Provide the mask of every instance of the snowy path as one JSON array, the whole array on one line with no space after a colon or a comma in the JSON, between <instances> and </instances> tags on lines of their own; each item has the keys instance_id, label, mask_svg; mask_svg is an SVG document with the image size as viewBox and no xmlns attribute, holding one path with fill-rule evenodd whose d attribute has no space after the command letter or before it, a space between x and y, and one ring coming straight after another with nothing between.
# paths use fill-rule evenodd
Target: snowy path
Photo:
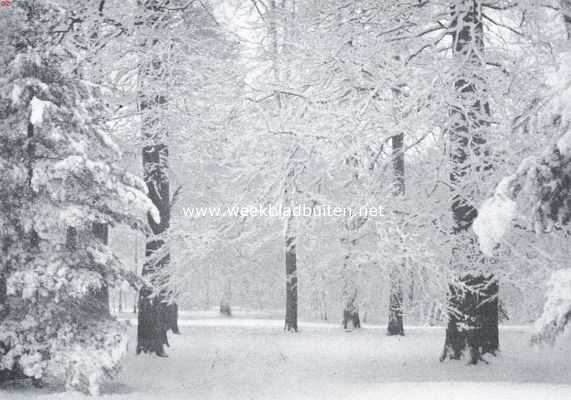
<instances>
[{"instance_id":1,"label":"snowy path","mask_svg":"<svg viewBox=\"0 0 571 400\"><path fill-rule=\"evenodd\" d=\"M132 345L121 376L106 388L104 398L119 400L200 399L328 399L385 399L390 400L439 399L537 399L546 400L571 399L571 347L568 342L561 348L540 352L528 346L529 333L523 328L507 328L502 330L502 354L488 365L466 366L461 362L437 362L443 341L443 330L439 328L410 328L404 338L385 337L380 327L369 327L349 333L334 325L302 324L299 334L285 334L281 329L281 321L234 319L194 319L182 321L182 336L171 336L170 359L133 355ZM75 399L84 397L80 394L14 389L0 392L0 399L29 400Z\"/></svg>"}]
</instances>

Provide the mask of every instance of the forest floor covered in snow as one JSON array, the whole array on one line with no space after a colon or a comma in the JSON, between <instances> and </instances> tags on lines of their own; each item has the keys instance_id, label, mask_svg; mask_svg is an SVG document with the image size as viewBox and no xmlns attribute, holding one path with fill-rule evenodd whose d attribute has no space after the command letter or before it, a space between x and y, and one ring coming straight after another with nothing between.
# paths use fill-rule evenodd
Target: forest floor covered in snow
<instances>
[{"instance_id":1,"label":"forest floor covered in snow","mask_svg":"<svg viewBox=\"0 0 571 400\"><path fill-rule=\"evenodd\" d=\"M501 329L501 354L497 357L488 357L489 363L469 367L462 361L438 362L444 339L444 330L440 327L408 327L405 337L386 337L382 326L365 325L363 329L346 332L337 324L301 323L299 334L283 333L281 320L241 317L225 319L206 314L190 316L184 313L180 322L181 336L170 335L171 346L168 359L134 354L136 327L130 327L132 339L123 370L117 379L104 387L103 398L118 400L201 399L277 399L385 399L389 400L472 399L537 399L546 400L571 399L571 344L568 338L554 348L537 349L529 345L530 327L506 326ZM54 388L35 389L17 384L0 389L0 400L67 400L84 398L82 394L64 392Z\"/></svg>"}]
</instances>

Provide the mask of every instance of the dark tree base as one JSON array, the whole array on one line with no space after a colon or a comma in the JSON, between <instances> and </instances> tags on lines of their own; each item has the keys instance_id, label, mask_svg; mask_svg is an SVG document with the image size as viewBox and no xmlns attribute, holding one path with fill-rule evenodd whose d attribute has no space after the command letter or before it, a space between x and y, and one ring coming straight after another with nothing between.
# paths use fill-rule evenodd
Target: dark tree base
<instances>
[{"instance_id":1,"label":"dark tree base","mask_svg":"<svg viewBox=\"0 0 571 400\"><path fill-rule=\"evenodd\" d=\"M389 321L387 331L387 335L390 336L405 336L403 324L403 320L402 316L398 317L399 316L392 318L389 319Z\"/></svg>"},{"instance_id":2,"label":"dark tree base","mask_svg":"<svg viewBox=\"0 0 571 400\"><path fill-rule=\"evenodd\" d=\"M298 332L298 330L297 321L286 321L284 327L284 331L289 332L294 332L294 333Z\"/></svg>"},{"instance_id":3,"label":"dark tree base","mask_svg":"<svg viewBox=\"0 0 571 400\"><path fill-rule=\"evenodd\" d=\"M166 305L166 319L165 323L167 332L169 329L175 334L181 334L178 325L178 306L175 302L170 304Z\"/></svg>"},{"instance_id":4,"label":"dark tree base","mask_svg":"<svg viewBox=\"0 0 571 400\"><path fill-rule=\"evenodd\" d=\"M470 290L461 291L456 287L450 286L449 304L450 310L444 348L439 361L443 361L447 359L456 360L468 357L468 364L474 365L481 361L485 361L482 355L489 354L495 355L499 349L499 332L498 328L499 318L498 298L499 288L498 283L493 276L488 277L468 275L461 280Z\"/></svg>"},{"instance_id":5,"label":"dark tree base","mask_svg":"<svg viewBox=\"0 0 571 400\"><path fill-rule=\"evenodd\" d=\"M137 339L136 354L145 353L153 353L161 357L167 356L164 350L164 345L168 346L167 331L169 328L166 323L168 312L168 306L157 297L149 298L151 291L149 288L142 288L139 295L138 310L139 308L138 318Z\"/></svg>"},{"instance_id":6,"label":"dark tree base","mask_svg":"<svg viewBox=\"0 0 571 400\"><path fill-rule=\"evenodd\" d=\"M219 311L222 316L228 317L232 317L232 313L230 304L226 303L221 303L220 306Z\"/></svg>"},{"instance_id":7,"label":"dark tree base","mask_svg":"<svg viewBox=\"0 0 571 400\"><path fill-rule=\"evenodd\" d=\"M403 296L401 286L399 281L394 282L396 278L391 278L392 281L391 286L391 290L389 306L389 319L387 329L387 336L404 336L403 309L402 311L403 300Z\"/></svg>"},{"instance_id":8,"label":"dark tree base","mask_svg":"<svg viewBox=\"0 0 571 400\"><path fill-rule=\"evenodd\" d=\"M344 310L343 315L343 326L345 330L352 328L359 329L361 326L360 319L358 311Z\"/></svg>"}]
</instances>

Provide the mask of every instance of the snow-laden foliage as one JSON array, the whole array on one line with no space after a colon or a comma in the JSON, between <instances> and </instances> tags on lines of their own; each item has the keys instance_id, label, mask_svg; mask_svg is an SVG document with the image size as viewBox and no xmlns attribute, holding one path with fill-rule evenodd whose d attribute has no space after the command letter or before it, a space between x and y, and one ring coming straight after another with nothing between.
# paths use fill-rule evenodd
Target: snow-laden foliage
<instances>
[{"instance_id":1,"label":"snow-laden foliage","mask_svg":"<svg viewBox=\"0 0 571 400\"><path fill-rule=\"evenodd\" d=\"M505 191L500 189L503 185L508 185L509 181L503 180L500 184L493 197L484 201L479 210L479 215L473 226L474 232L478 235L481 249L486 254L491 256L495 247L510 228L513 220L515 218L517 205L514 200L509 197Z\"/></svg>"},{"instance_id":2,"label":"snow-laden foliage","mask_svg":"<svg viewBox=\"0 0 571 400\"><path fill-rule=\"evenodd\" d=\"M147 197L144 182L120 169L118 164L120 155L106 124L107 113L97 86L79 73L80 65L69 42L53 33L73 19L68 10L48 1L22 1L12 6L9 11L0 13L0 22L9 32L0 43L0 125L2 132L0 143L0 212L2 251L0 266L0 375L22 375L38 379L54 377L64 382L68 388L97 394L104 379L117 374L120 359L126 348L125 328L107 314L99 294L104 289L128 281L136 284L136 279L125 273L119 260L92 231L93 224L124 224L136 229L145 229L148 212L156 218L157 211Z\"/></svg>"},{"instance_id":3,"label":"snow-laden foliage","mask_svg":"<svg viewBox=\"0 0 571 400\"><path fill-rule=\"evenodd\" d=\"M516 173L503 179L494 191L493 196L482 204L474 229L480 240L482 248L487 254L492 255L494 248L511 228L518 214L527 220L528 229L540 232L549 231L556 227L562 227L568 225L571 215L570 191L571 175L571 155L568 144L571 133L567 133L554 145L550 147L540 155L527 158L520 165Z\"/></svg>"},{"instance_id":4,"label":"snow-laden foliage","mask_svg":"<svg viewBox=\"0 0 571 400\"><path fill-rule=\"evenodd\" d=\"M544 247L537 252L543 253L544 263L549 268L559 269L568 257L569 223L571 219L571 117L570 98L569 40L560 45L555 65L545 70L545 86L529 111L513 122L527 133L535 132L537 140L525 153L526 157L519 160L516 172L502 178L490 197L482 203L474 229L479 238L481 249L490 256L502 253L500 243L514 255L520 252L526 243L535 242L533 246ZM560 270L552 273L547 285L546 302L542 316L536 323L538 334L534 337L535 341L553 342L557 336L564 332L569 318L569 270ZM534 239L524 239L517 231L534 233ZM558 245L552 247L545 236L551 236Z\"/></svg>"},{"instance_id":5,"label":"snow-laden foliage","mask_svg":"<svg viewBox=\"0 0 571 400\"><path fill-rule=\"evenodd\" d=\"M549 91L537 118L549 119L549 123L545 125L545 130L553 136L547 146L537 154L530 155L521 161L515 173L502 179L494 191L491 197L483 202L479 210L479 216L474 225L475 232L479 237L483 251L491 255L494 247L498 244L510 229L518 217L524 220L525 227L532 231L544 232L567 225L571 217L570 187L571 181L571 131L569 125L571 120L569 80L571 76L568 66L569 53L563 53L560 58L560 63L556 71L548 74Z\"/></svg>"},{"instance_id":6,"label":"snow-laden foliage","mask_svg":"<svg viewBox=\"0 0 571 400\"><path fill-rule=\"evenodd\" d=\"M568 324L571 317L571 270L567 269L554 271L548 282L547 298L544 307L543 313L540 318L536 321L535 326L537 331L533 338L534 341L540 343L544 342L553 344L556 339L568 329Z\"/></svg>"}]
</instances>

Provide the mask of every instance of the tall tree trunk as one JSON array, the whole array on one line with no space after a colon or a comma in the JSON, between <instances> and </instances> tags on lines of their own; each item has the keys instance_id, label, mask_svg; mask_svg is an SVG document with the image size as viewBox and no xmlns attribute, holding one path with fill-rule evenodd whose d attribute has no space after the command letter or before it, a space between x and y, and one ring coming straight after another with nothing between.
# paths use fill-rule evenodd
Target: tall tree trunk
<instances>
[{"instance_id":1,"label":"tall tree trunk","mask_svg":"<svg viewBox=\"0 0 571 400\"><path fill-rule=\"evenodd\" d=\"M295 230L293 224L293 215L286 220L284 233L285 255L286 291L286 309L284 325L284 330L290 332L298 332L298 295L297 256L296 252L297 248L297 239ZM273 78L277 86L282 80L284 71L281 68L281 52L284 46L280 46L280 36L278 26L278 19L280 12L286 12L286 0L282 0L280 4L275 0L269 0L269 27L268 25L270 40ZM295 186L295 162L290 159L287 164L287 173L285 179L285 185L284 196L285 202L289 207L293 206ZM276 92L274 96L277 104L277 110L281 113L284 101L280 93ZM282 32L282 43L285 41L286 31L285 26ZM297 147L294 146L292 158L297 151Z\"/></svg>"},{"instance_id":2,"label":"tall tree trunk","mask_svg":"<svg viewBox=\"0 0 571 400\"><path fill-rule=\"evenodd\" d=\"M285 238L285 252L286 286L286 312L284 329L289 332L298 332L298 310L297 269L296 242L296 237L293 231L292 222L292 216L286 221Z\"/></svg>"},{"instance_id":3,"label":"tall tree trunk","mask_svg":"<svg viewBox=\"0 0 571 400\"><path fill-rule=\"evenodd\" d=\"M170 254L165 240L170 224L170 190L168 170L169 153L167 144L168 132L161 115L167 105L167 96L164 86L165 73L161 55L159 54L141 65L139 73L139 107L142 114L142 137L145 142L142 152L142 161L145 181L148 191L148 196L159 212L160 222L155 221L149 214L148 220L152 235L148 237L145 246L145 260L142 270L142 275L147 277L151 286L145 286L140 289L138 303L137 354L142 352L155 354L162 357L166 357L164 346L168 346L167 333L169 326L170 313L160 288L162 281L157 281L159 272L170 262ZM153 31L164 24L164 12L155 0L149 0L141 3L143 18L142 23ZM159 43L158 35L144 38L145 52L155 52L154 45Z\"/></svg>"},{"instance_id":4,"label":"tall tree trunk","mask_svg":"<svg viewBox=\"0 0 571 400\"><path fill-rule=\"evenodd\" d=\"M159 49L170 46L170 42L160 43L165 34L169 19L162 2L155 0L141 1L143 18L141 24L151 32L142 44L146 52L150 52L154 56L142 65L139 72L139 106L142 113L142 137L145 142L142 152L142 161L145 181L150 199L159 211L160 221L156 221L149 215L148 220L152 235L148 237L145 246L145 260L142 270L142 275L148 277L152 286L146 286L140 289L138 303L138 311L137 354L144 352L154 353L165 358L164 345L168 346L167 333L169 329L178 334L178 306L174 303L167 304L162 287L168 278L160 274L170 262L170 253L167 240L170 223L171 200L170 195L169 171L168 129L162 114L166 111L168 100L168 88L166 82L167 74ZM165 32L155 32L163 28Z\"/></svg>"},{"instance_id":5,"label":"tall tree trunk","mask_svg":"<svg viewBox=\"0 0 571 400\"><path fill-rule=\"evenodd\" d=\"M388 335L404 335L403 318L403 297L401 271L398 270L400 266L394 265L390 273L389 318L387 332ZM405 195L405 170L404 147L404 134L401 133L392 137L392 149L394 180L394 196L401 197Z\"/></svg>"},{"instance_id":6,"label":"tall tree trunk","mask_svg":"<svg viewBox=\"0 0 571 400\"><path fill-rule=\"evenodd\" d=\"M319 298L319 316L321 320L326 321L328 320L327 305L327 294L325 290L324 289L320 289Z\"/></svg>"},{"instance_id":7,"label":"tall tree trunk","mask_svg":"<svg viewBox=\"0 0 571 400\"><path fill-rule=\"evenodd\" d=\"M142 272L142 276L153 276L169 263L170 257L165 240L160 236L166 234L169 227L170 217L168 166L164 164L168 159L168 149L166 144L160 143L143 147L143 163L145 174L145 180L150 198L159 211L160 215L160 222L155 222L150 215L148 219L153 236L146 242L145 251L146 260ZM168 345L167 335L168 325L168 312L167 305L161 293L154 293L156 288L145 286L140 290L138 305L138 317L137 354L144 352L154 353L160 356L165 356L164 345Z\"/></svg>"},{"instance_id":8,"label":"tall tree trunk","mask_svg":"<svg viewBox=\"0 0 571 400\"><path fill-rule=\"evenodd\" d=\"M452 22L450 29L452 33L454 54L460 68L455 86L459 104L450 109L451 128L449 132L450 138L450 153L452 169L450 178L454 191L452 200L453 230L455 244L451 260L454 268L459 272L474 269L479 258L475 237L469 230L478 212L465 197L467 186L466 176L470 168L474 169L471 157L483 155L485 141L481 132L488 126L489 105L485 99L485 82L478 73L484 69L483 56L484 44L481 0L456 0L451 8ZM444 348L441 359L460 359L469 351L469 363L476 364L485 353L494 353L499 347L497 323L498 310L497 305L498 286L493 276L474 275L465 272L459 284L451 284L448 299L449 315Z\"/></svg>"}]
</instances>

